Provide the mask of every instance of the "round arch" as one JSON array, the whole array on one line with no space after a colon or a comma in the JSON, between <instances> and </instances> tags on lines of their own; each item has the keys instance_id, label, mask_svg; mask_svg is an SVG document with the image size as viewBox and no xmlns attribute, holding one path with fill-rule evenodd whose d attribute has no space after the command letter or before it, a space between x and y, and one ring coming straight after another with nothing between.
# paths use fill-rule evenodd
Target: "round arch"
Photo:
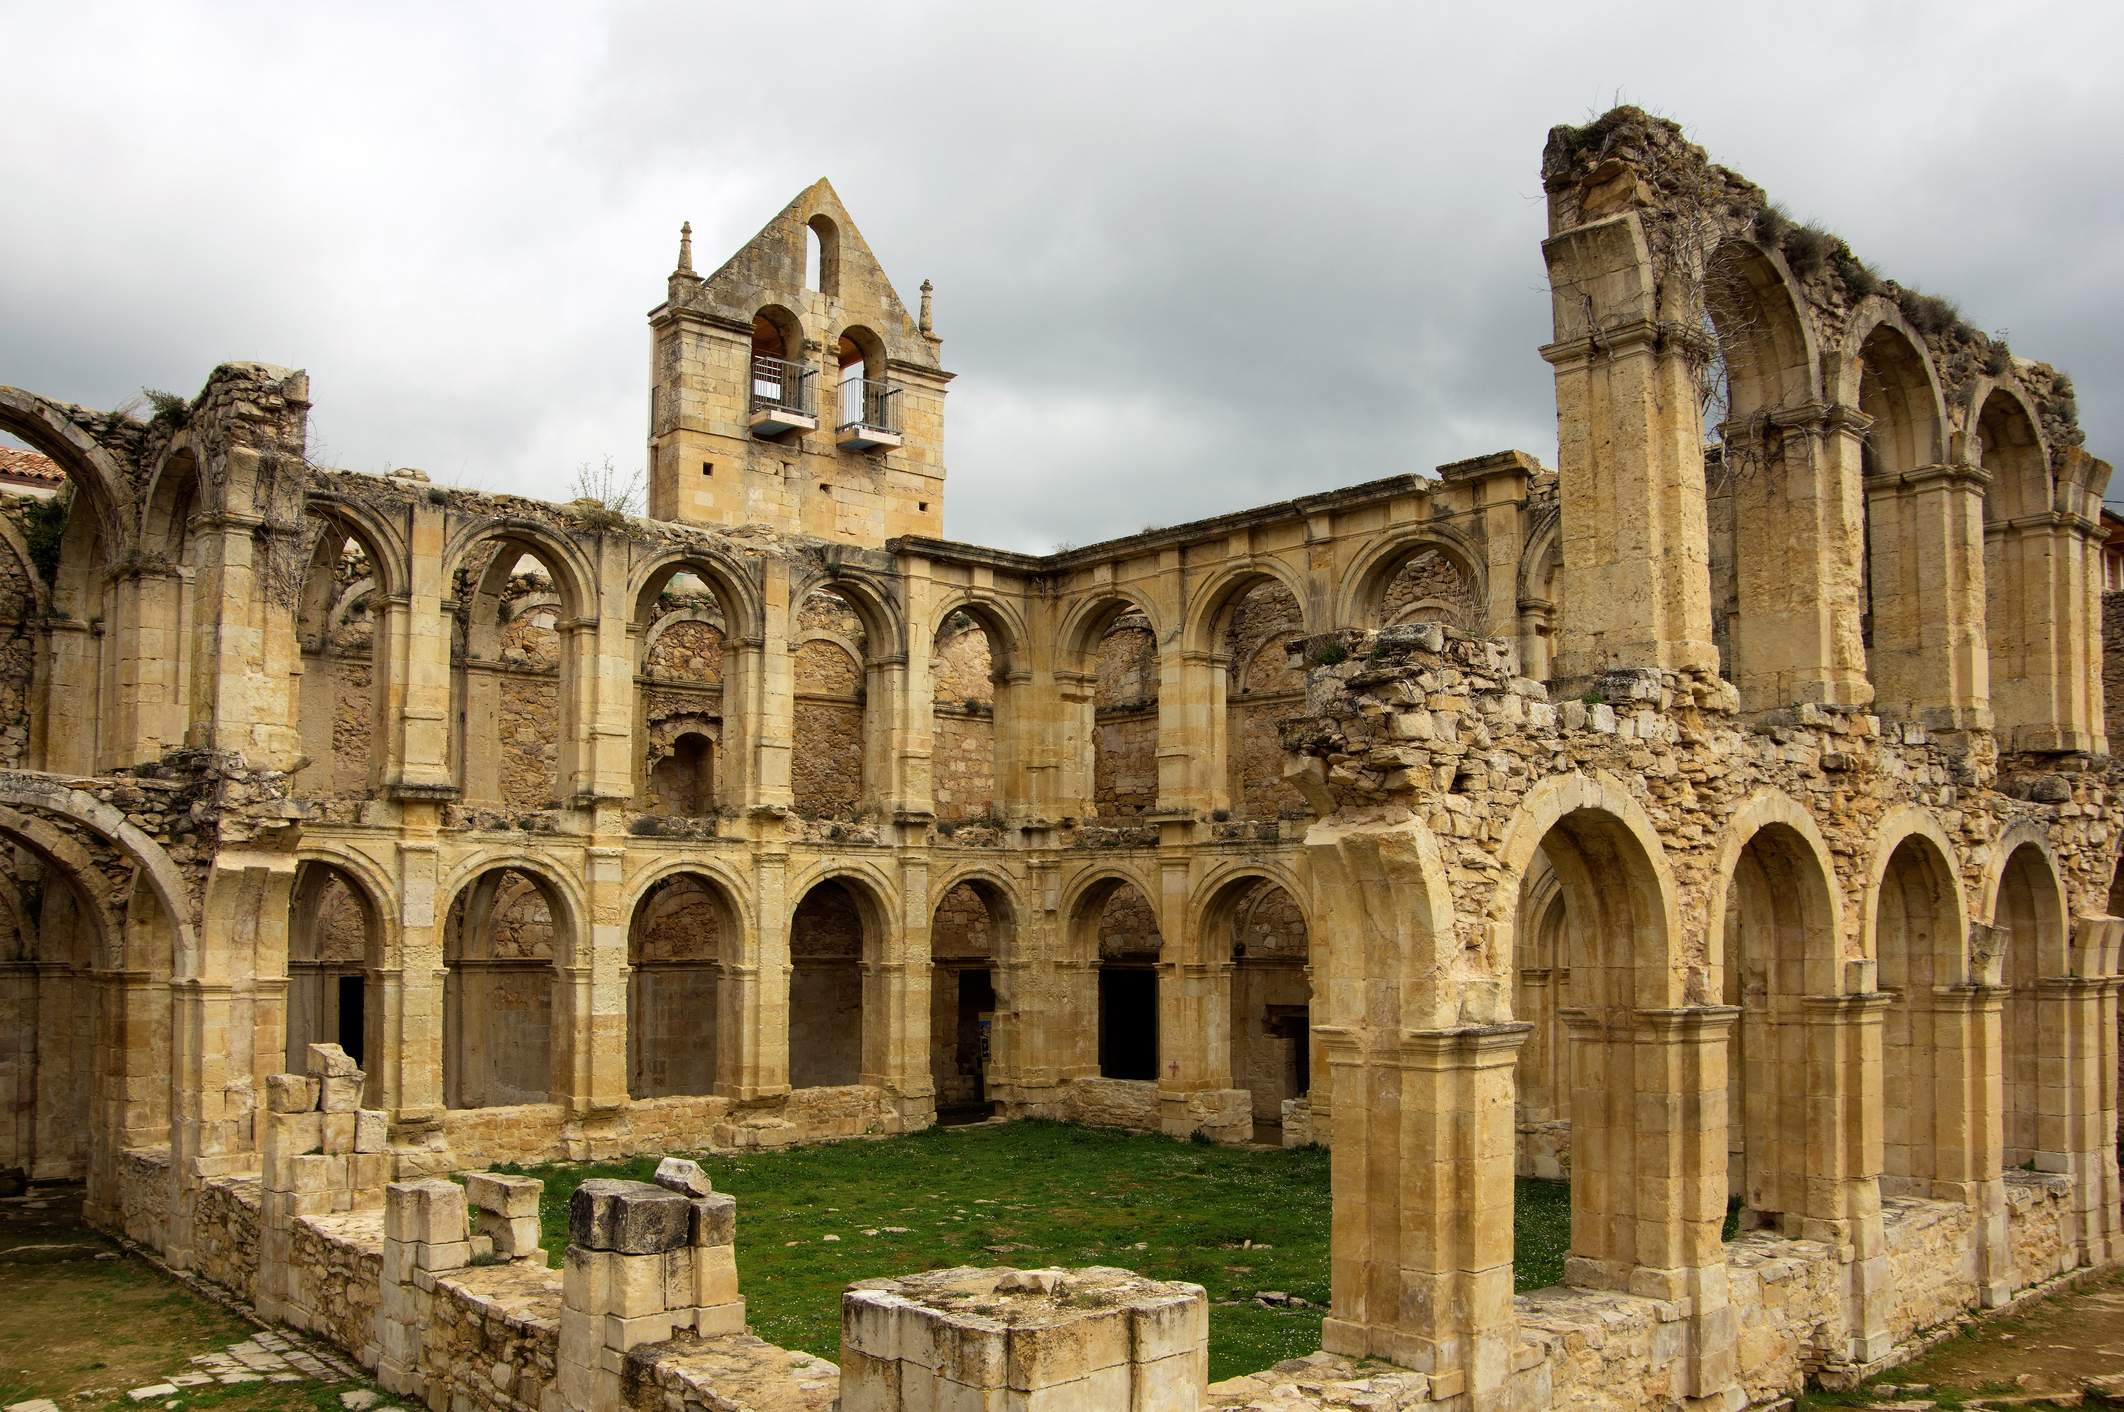
<instances>
[{"instance_id":1,"label":"round arch","mask_svg":"<svg viewBox=\"0 0 2124 1412\"><path fill-rule=\"evenodd\" d=\"M1308 605L1307 585L1301 574L1273 555L1255 555L1216 569L1191 597L1191 604L1183 623L1183 644L1192 651L1217 652L1222 626L1241 599L1263 583L1277 583L1289 594L1299 610L1302 634L1315 631Z\"/></svg>"},{"instance_id":2,"label":"round arch","mask_svg":"<svg viewBox=\"0 0 2124 1412\"><path fill-rule=\"evenodd\" d=\"M67 415L64 406L39 395L9 386L0 386L0 432L11 434L54 461L89 500L107 544L114 550L126 543L125 518L132 501L128 479L117 460Z\"/></svg>"},{"instance_id":3,"label":"round arch","mask_svg":"<svg viewBox=\"0 0 2124 1412\"><path fill-rule=\"evenodd\" d=\"M955 614L963 613L975 620L988 635L991 653L999 671L1023 671L1029 664L1029 631L1019 610L1005 600L969 589L958 589L945 596L931 613L930 636L933 642Z\"/></svg>"},{"instance_id":4,"label":"round arch","mask_svg":"<svg viewBox=\"0 0 2124 1412\"><path fill-rule=\"evenodd\" d=\"M792 583L789 601L794 608L815 592L827 592L842 599L855 614L865 633L867 653L860 661L867 666L906 658L906 622L889 588L872 576L843 565L817 567Z\"/></svg>"},{"instance_id":5,"label":"round arch","mask_svg":"<svg viewBox=\"0 0 2124 1412\"><path fill-rule=\"evenodd\" d=\"M658 885L678 875L694 876L711 885L718 891L734 922L744 935L755 933L758 923L757 914L743 878L724 861L713 857L696 857L652 860L628 875L624 884L623 909L630 918Z\"/></svg>"},{"instance_id":6,"label":"round arch","mask_svg":"<svg viewBox=\"0 0 2124 1412\"><path fill-rule=\"evenodd\" d=\"M1131 612L1139 613L1145 618L1154 641L1162 647L1165 641L1165 632L1159 616L1145 596L1131 589L1103 585L1075 597L1061 615L1056 637L1057 663L1079 662L1093 650L1100 636L1119 618Z\"/></svg>"},{"instance_id":7,"label":"round arch","mask_svg":"<svg viewBox=\"0 0 2124 1412\"><path fill-rule=\"evenodd\" d=\"M1727 822L1713 869L1706 911L1706 956L1715 967L1725 953L1728 901L1743 854L1768 830L1781 831L1780 849L1791 863L1804 865L1793 870L1805 891L1797 898L1809 933L1827 944L1809 947L1800 961L1801 992L1810 995L1843 994L1845 985L1839 939L1846 934L1843 903L1835 869L1833 853L1814 818L1797 801L1781 791L1765 789L1749 797Z\"/></svg>"},{"instance_id":8,"label":"round arch","mask_svg":"<svg viewBox=\"0 0 2124 1412\"><path fill-rule=\"evenodd\" d=\"M517 559L527 556L537 559L552 576L569 618L595 617L598 602L596 570L575 542L546 525L520 517L482 518L459 527L448 540L442 557L445 583L450 583L474 551L491 544L499 550L482 577L491 578L498 572L505 580ZM485 591L484 583L475 591Z\"/></svg>"},{"instance_id":9,"label":"round arch","mask_svg":"<svg viewBox=\"0 0 2124 1412\"><path fill-rule=\"evenodd\" d=\"M521 872L538 884L558 913L552 918L557 933L565 933L566 955L556 952L555 965L574 964L578 949L587 945L587 903L569 880L568 870L547 856L517 850L483 852L453 866L438 891L446 900L440 915L445 915L469 889L490 873L505 871Z\"/></svg>"},{"instance_id":10,"label":"round arch","mask_svg":"<svg viewBox=\"0 0 2124 1412\"><path fill-rule=\"evenodd\" d=\"M855 900L864 920L866 954L882 945L892 929L892 920L900 914L901 899L897 885L882 869L866 861L822 861L815 863L791 880L785 894L792 899L791 913L801 906L806 897L823 883L840 881Z\"/></svg>"},{"instance_id":11,"label":"round arch","mask_svg":"<svg viewBox=\"0 0 2124 1412\"><path fill-rule=\"evenodd\" d=\"M2035 405L2015 379L1987 375L1977 378L1965 407L1963 423L1970 440L1970 454L1993 476L1985 497L1986 526L2046 513L2054 507L2050 453Z\"/></svg>"},{"instance_id":12,"label":"round arch","mask_svg":"<svg viewBox=\"0 0 2124 1412\"><path fill-rule=\"evenodd\" d=\"M1165 920L1159 913L1159 894L1148 879L1128 865L1116 861L1095 865L1078 874L1064 887L1059 912L1064 921L1065 952L1077 951L1078 932L1089 921L1096 925L1096 911L1087 905L1095 900L1101 907L1112 891L1111 884L1127 884L1141 895L1157 919L1161 938L1166 934Z\"/></svg>"},{"instance_id":13,"label":"round arch","mask_svg":"<svg viewBox=\"0 0 2124 1412\"><path fill-rule=\"evenodd\" d=\"M0 516L0 554L6 554L18 562L29 590L30 601L27 606L30 614L40 617L51 610L51 586L44 581L31 555L26 541L12 520Z\"/></svg>"},{"instance_id":14,"label":"round arch","mask_svg":"<svg viewBox=\"0 0 2124 1412\"><path fill-rule=\"evenodd\" d=\"M764 609L759 587L741 564L723 552L704 545L666 550L636 565L629 582L628 596L634 623L644 623L658 593L679 573L688 573L703 583L723 614L725 638L754 642L764 635Z\"/></svg>"},{"instance_id":15,"label":"round arch","mask_svg":"<svg viewBox=\"0 0 2124 1412\"><path fill-rule=\"evenodd\" d=\"M180 870L162 847L116 809L86 793L37 776L11 772L0 775L0 803L33 819L37 813L56 815L77 823L124 853L140 869L173 927L172 975L179 980L208 979L192 917L191 893Z\"/></svg>"},{"instance_id":16,"label":"round arch","mask_svg":"<svg viewBox=\"0 0 2124 1412\"><path fill-rule=\"evenodd\" d=\"M1486 616L1490 597L1486 560L1464 534L1448 524L1428 524L1419 529L1396 528L1374 538L1361 549L1343 576L1330 626L1356 628L1372 627L1381 615L1386 591L1396 576L1409 561L1426 552L1438 552L1466 581L1475 613ZM1480 631L1485 625L1479 622L1470 626Z\"/></svg>"},{"instance_id":17,"label":"round arch","mask_svg":"<svg viewBox=\"0 0 2124 1412\"><path fill-rule=\"evenodd\" d=\"M1704 307L1725 362L1730 403L1726 420L1731 423L1820 400L1820 364L1815 337L1798 311L1806 304L1781 252L1736 235L1711 250L1703 277Z\"/></svg>"},{"instance_id":18,"label":"round arch","mask_svg":"<svg viewBox=\"0 0 2124 1412\"><path fill-rule=\"evenodd\" d=\"M1966 940L1969 918L1953 844L1938 821L1920 807L1905 804L1898 806L1885 815L1876 829L1877 845L1869 864L1860 904L1859 939L1864 958L1879 962L1879 929L1882 895L1893 859L1904 844L1910 844L1932 873L1939 900L1947 902L1951 911L1942 931ZM1967 981L1967 948L1965 940L1959 942L1947 976L1936 978L1935 983L1955 984Z\"/></svg>"},{"instance_id":19,"label":"round arch","mask_svg":"<svg viewBox=\"0 0 2124 1412\"><path fill-rule=\"evenodd\" d=\"M410 552L400 528L369 505L334 491L312 488L305 497L305 512L360 543L377 579L379 592L387 598L404 598L410 591Z\"/></svg>"},{"instance_id":20,"label":"round arch","mask_svg":"<svg viewBox=\"0 0 2124 1412\"><path fill-rule=\"evenodd\" d=\"M1909 324L1896 304L1884 296L1871 295L1857 307L1834 359L1831 373L1836 401L1865 411L1868 402L1878 403L1869 439L1885 448L1875 459L1880 473L1907 471L1945 459L1949 436L1945 402L1937 370L1923 339ZM1883 410L1898 426L1882 431Z\"/></svg>"},{"instance_id":21,"label":"round arch","mask_svg":"<svg viewBox=\"0 0 2124 1412\"><path fill-rule=\"evenodd\" d=\"M1552 776L1531 789L1514 814L1496 854L1500 870L1492 892L1486 923L1494 962L1506 976L1516 969L1518 913L1523 880L1537 850L1545 851L1567 887L1591 888L1590 879L1570 877L1566 863L1544 846L1559 826L1580 815L1584 822L1611 824L1616 842L1626 841L1643 866L1651 895L1637 899L1646 914L1642 921L1656 931L1657 946L1635 957L1630 995L1638 1008L1663 1009L1682 1005L1685 988L1680 962L1679 890L1656 827L1642 806L1615 777L1603 771L1590 776L1580 773Z\"/></svg>"}]
</instances>

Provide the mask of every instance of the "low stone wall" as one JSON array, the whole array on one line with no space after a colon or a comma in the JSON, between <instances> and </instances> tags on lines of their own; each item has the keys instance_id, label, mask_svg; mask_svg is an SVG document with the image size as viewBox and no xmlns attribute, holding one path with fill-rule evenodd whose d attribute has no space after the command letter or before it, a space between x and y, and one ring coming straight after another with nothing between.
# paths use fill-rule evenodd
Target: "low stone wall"
<instances>
[{"instance_id":1,"label":"low stone wall","mask_svg":"<svg viewBox=\"0 0 2124 1412\"><path fill-rule=\"evenodd\" d=\"M423 1338L421 1362L430 1407L498 1412L540 1412L554 1383L561 1302L561 1278L557 1273L533 1266L512 1264L464 1269L437 1279Z\"/></svg>"},{"instance_id":2,"label":"low stone wall","mask_svg":"<svg viewBox=\"0 0 2124 1412\"><path fill-rule=\"evenodd\" d=\"M1073 1080L1062 1090L1059 1116L1065 1121L1145 1132L1156 1132L1161 1129L1157 1086L1154 1081L1123 1080L1098 1077L1086 1077Z\"/></svg>"},{"instance_id":3,"label":"low stone wall","mask_svg":"<svg viewBox=\"0 0 2124 1412\"><path fill-rule=\"evenodd\" d=\"M319 1334L373 1368L377 1342L375 1320L381 1285L383 1220L381 1210L297 1217L290 1238L290 1269L283 1318L291 1327Z\"/></svg>"},{"instance_id":4,"label":"low stone wall","mask_svg":"<svg viewBox=\"0 0 2124 1412\"><path fill-rule=\"evenodd\" d=\"M629 1357L623 1376L623 1395L627 1406L639 1412L791 1412L831 1412L838 1407L842 1372L837 1365L812 1355L776 1346L747 1333L698 1340L682 1337Z\"/></svg>"},{"instance_id":5,"label":"low stone wall","mask_svg":"<svg viewBox=\"0 0 2124 1412\"><path fill-rule=\"evenodd\" d=\"M1886 1326L1894 1344L1903 1344L1919 1331L1952 1317L1976 1302L1977 1276L1974 1215L1964 1204L1908 1198L1883 1199L1883 1231L1888 1270L1884 1295L1890 1302Z\"/></svg>"},{"instance_id":6,"label":"low stone wall","mask_svg":"<svg viewBox=\"0 0 2124 1412\"><path fill-rule=\"evenodd\" d=\"M170 1151L166 1148L140 1148L123 1150L117 1159L118 1219L122 1234L152 1249L163 1250L168 1248L170 1182Z\"/></svg>"},{"instance_id":7,"label":"low stone wall","mask_svg":"<svg viewBox=\"0 0 2124 1412\"><path fill-rule=\"evenodd\" d=\"M565 1160L568 1156L564 1138L566 1111L558 1104L524 1104L481 1108L445 1110L441 1120L442 1132L456 1166L467 1168L481 1168L498 1164Z\"/></svg>"},{"instance_id":8,"label":"low stone wall","mask_svg":"<svg viewBox=\"0 0 2124 1412\"><path fill-rule=\"evenodd\" d=\"M208 1180L195 1198L193 1209L192 1256L195 1268L204 1277L236 1293L247 1302L254 1299L260 1247L261 1182L256 1177L225 1177Z\"/></svg>"},{"instance_id":9,"label":"low stone wall","mask_svg":"<svg viewBox=\"0 0 2124 1412\"><path fill-rule=\"evenodd\" d=\"M2008 1246L2013 1259L2016 1289L2039 1283L2070 1271L2076 1265L2076 1247L2071 1231L2073 1181L2063 1174L2013 1171L2005 1175Z\"/></svg>"}]
</instances>

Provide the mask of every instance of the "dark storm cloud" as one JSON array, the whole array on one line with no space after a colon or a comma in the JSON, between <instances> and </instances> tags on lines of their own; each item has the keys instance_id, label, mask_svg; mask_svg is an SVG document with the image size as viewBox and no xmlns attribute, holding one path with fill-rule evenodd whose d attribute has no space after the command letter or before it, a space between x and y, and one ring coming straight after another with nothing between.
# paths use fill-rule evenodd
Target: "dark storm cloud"
<instances>
[{"instance_id":1,"label":"dark storm cloud","mask_svg":"<svg viewBox=\"0 0 2124 1412\"><path fill-rule=\"evenodd\" d=\"M2123 259L2116 103L2098 62L2124 35L2113 6L1662 7L1190 6L1130 6L301 8L47 8L12 14L8 137L0 146L0 380L104 406L149 385L193 390L216 361L246 356L310 369L323 455L360 470L419 464L443 480L560 496L579 461L641 462L647 329L684 218L711 266L818 174L830 175L903 294L932 277L951 391L949 533L1031 550L1077 543L1516 445L1553 458L1537 159L1546 128L1627 99L1668 113L1799 215L1832 225L1885 274L1955 297L1972 320L2075 374L2092 450L2124 447Z\"/></svg>"}]
</instances>

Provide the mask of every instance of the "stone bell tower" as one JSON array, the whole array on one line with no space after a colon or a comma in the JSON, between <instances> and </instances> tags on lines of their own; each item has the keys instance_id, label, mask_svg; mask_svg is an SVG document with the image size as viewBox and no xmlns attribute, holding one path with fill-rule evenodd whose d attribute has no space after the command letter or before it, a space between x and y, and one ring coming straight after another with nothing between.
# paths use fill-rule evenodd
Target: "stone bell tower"
<instances>
[{"instance_id":1,"label":"stone bell tower","mask_svg":"<svg viewBox=\"0 0 2124 1412\"><path fill-rule=\"evenodd\" d=\"M650 313L652 346L648 505L654 518L730 526L752 524L872 547L898 535L942 535L944 393L952 375L942 370L930 316L930 286L924 282L920 322L911 317L828 182L821 179L800 194L717 270L704 278L693 269L690 224L682 229L678 265L669 278L667 299Z\"/></svg>"}]
</instances>

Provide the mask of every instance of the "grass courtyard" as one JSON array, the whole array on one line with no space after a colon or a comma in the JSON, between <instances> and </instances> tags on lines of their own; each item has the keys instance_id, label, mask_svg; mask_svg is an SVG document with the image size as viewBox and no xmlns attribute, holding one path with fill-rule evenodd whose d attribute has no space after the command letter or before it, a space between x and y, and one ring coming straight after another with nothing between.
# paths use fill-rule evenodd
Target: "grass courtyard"
<instances>
[{"instance_id":1,"label":"grass courtyard","mask_svg":"<svg viewBox=\"0 0 2124 1412\"><path fill-rule=\"evenodd\" d=\"M716 1189L738 1198L738 1262L751 1324L763 1338L832 1359L838 1356L839 1294L850 1281L959 1265L1119 1265L1151 1276L1202 1283L1210 1295L1210 1376L1217 1381L1317 1349L1329 1288L1330 1217L1329 1155L1324 1149L1244 1150L1044 1122L1017 1122L757 1154L696 1154ZM1558 1182L1521 1181L1517 1189L1518 1287L1525 1290L1559 1282L1569 1229L1568 1187ZM545 1180L542 1233L556 1260L565 1244L567 1200L578 1182L597 1175L649 1179L656 1162L647 1158L611 1164L551 1164L512 1169ZM1305 1303L1270 1307L1256 1300L1267 1291Z\"/></svg>"}]
</instances>

